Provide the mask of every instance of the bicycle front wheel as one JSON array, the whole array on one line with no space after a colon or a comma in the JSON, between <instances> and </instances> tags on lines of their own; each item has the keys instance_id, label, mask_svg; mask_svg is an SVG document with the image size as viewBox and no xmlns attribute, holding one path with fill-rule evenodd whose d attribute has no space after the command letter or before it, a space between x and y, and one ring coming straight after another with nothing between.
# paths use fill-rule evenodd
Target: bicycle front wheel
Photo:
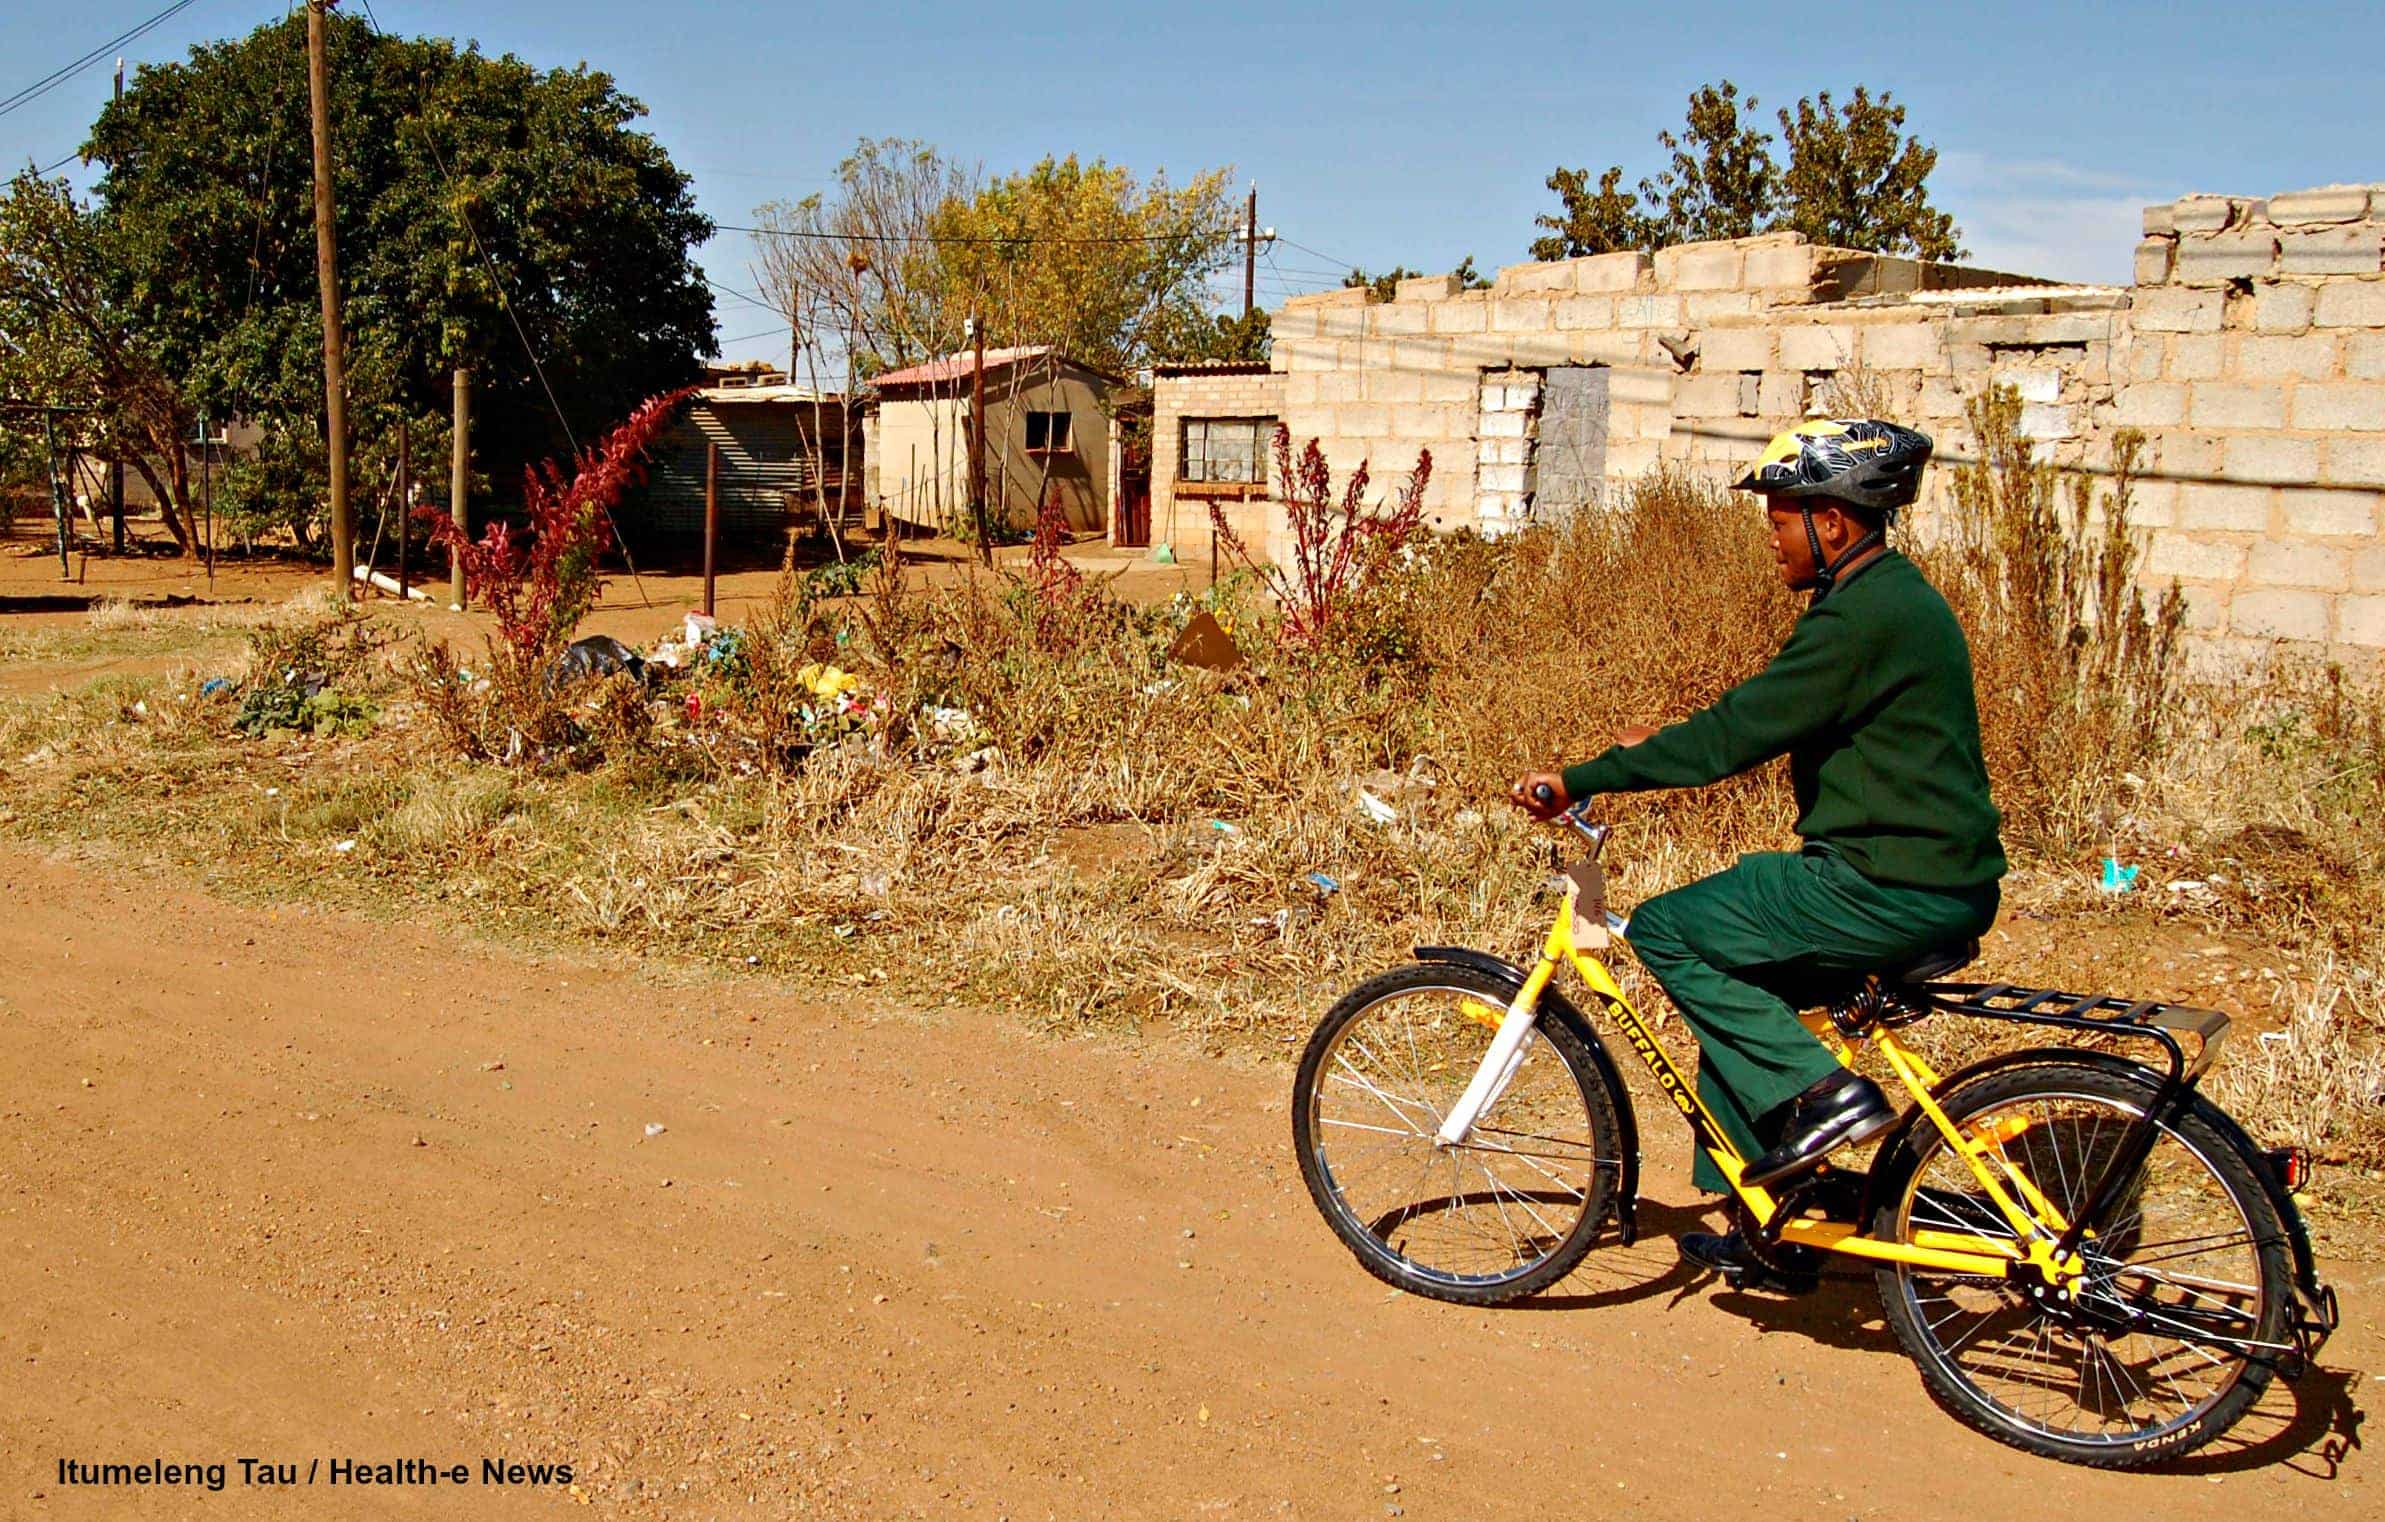
<instances>
[{"instance_id":1,"label":"bicycle front wheel","mask_svg":"<svg viewBox=\"0 0 2385 1522\"><path fill-rule=\"evenodd\" d=\"M2019 1283L1898 1264L1877 1273L1887 1318L1939 1403L1979 1432L2041 1456L2095 1467L2132 1468L2187 1453L2227 1430L2259 1396L2286 1344L2292 1292L2286 1233L2251 1164L2194 1107L2161 1124L2149 1158L2123 1182L2113 1207L2080 1246L2087 1270L2068 1300L2033 1298ZM2087 1064L2054 1062L2023 1067L1960 1085L1943 1102L1953 1123L2001 1152L1999 1185L2025 1200L2032 1190L2066 1222L2079 1217L2152 1098L2150 1086ZM1942 1247L1965 1235L2010 1250L2017 1237L1975 1175L1934 1126L1923 1126L1875 1170L1874 1236L1909 1243L1921 1232Z\"/></svg>"},{"instance_id":2,"label":"bicycle front wheel","mask_svg":"<svg viewBox=\"0 0 2385 1522\"><path fill-rule=\"evenodd\" d=\"M1561 1280L1588 1251L1612 1202L1622 1166L1618 1101L1573 1032L1546 1018L1535 1028L1512 1080L1459 1146L1443 1147L1434 1135L1484 1057L1512 991L1485 972L1430 963L1397 969L1363 983L1330 1011L1313 1034L1294 1081L1294 1137L1301 1171L1319 1211L1370 1274L1417 1295L1463 1304L1493 1305L1537 1292Z\"/></svg>"}]
</instances>

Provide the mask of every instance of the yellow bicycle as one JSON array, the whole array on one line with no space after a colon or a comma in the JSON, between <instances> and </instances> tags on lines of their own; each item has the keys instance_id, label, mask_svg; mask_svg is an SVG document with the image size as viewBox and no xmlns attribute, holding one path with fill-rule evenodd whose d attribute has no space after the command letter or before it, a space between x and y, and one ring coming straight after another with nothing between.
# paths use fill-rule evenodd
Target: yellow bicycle
<instances>
[{"instance_id":1,"label":"yellow bicycle","mask_svg":"<svg viewBox=\"0 0 2385 1522\"><path fill-rule=\"evenodd\" d=\"M1861 977L1808 1023L1851 1067L1866 1048L1884 1062L1912 1102L1863 1171L1831 1166L1769 1190L1739 1183L1745 1162L1597 955L1629 922L1607 911L1600 856L1609 832L1576 808L1561 816L1591 847L1566 874L1562 906L1531 969L1479 951L1435 946L1351 991L1318 1024L1298 1069L1292 1110L1298 1161L1318 1209L1370 1274L1417 1295L1469 1305L1495 1305L1545 1290L1569 1275L1611 1225L1622 1244L1635 1240L1640 1151L1632 1102L1609 1046L1553 980L1569 964L1733 1187L1733 1211L1770 1271L1792 1279L1834 1254L1871 1263L1888 1322L1941 1405L1981 1433L2042 1456L2099 1467L2133 1467L2185 1454L2227 1430L2278 1373L2298 1378L2339 1319L2292 1197L2308 1166L2299 1150L2263 1151L2197 1087L2229 1024L2219 1012L2054 990L1940 981L1976 956L1976 944ZM1940 1075L1897 1032L1930 1014L1950 1014L2116 1037L2160 1050L2161 1069L2105 1051L2055 1046L2012 1052Z\"/></svg>"}]
</instances>

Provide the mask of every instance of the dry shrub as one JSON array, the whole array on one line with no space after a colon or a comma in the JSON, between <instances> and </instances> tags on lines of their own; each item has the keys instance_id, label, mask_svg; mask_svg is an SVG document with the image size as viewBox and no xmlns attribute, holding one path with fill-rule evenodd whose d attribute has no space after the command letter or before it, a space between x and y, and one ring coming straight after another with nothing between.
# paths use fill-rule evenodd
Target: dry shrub
<instances>
[{"instance_id":1,"label":"dry shrub","mask_svg":"<svg viewBox=\"0 0 2385 1522\"><path fill-rule=\"evenodd\" d=\"M2147 766L2162 744L2162 728L2179 676L2183 604L2174 586L2149 604L2138 580L2141 549L2128 516L2141 435L2124 431L2113 441L2111 485L2098 501L2092 482L2041 461L2020 429L2021 403L2016 390L1999 386L1974 399L1967 409L1980 457L1954 471L1951 529L1922 556L1969 634L1977 680L1983 738L1997 799L2015 843L2055 852L2108 836L2115 822L2111 804L2122 778Z\"/></svg>"},{"instance_id":2,"label":"dry shrub","mask_svg":"<svg viewBox=\"0 0 2385 1522\"><path fill-rule=\"evenodd\" d=\"M2324 1161L2385 1166L2385 996L2385 980L2375 966L2348 965L2323 957L2307 984L2295 990L2286 1027L2254 1036L2219 1065L2209 1083L2214 1098L2252 1125L2268 1142L2304 1145Z\"/></svg>"}]
</instances>

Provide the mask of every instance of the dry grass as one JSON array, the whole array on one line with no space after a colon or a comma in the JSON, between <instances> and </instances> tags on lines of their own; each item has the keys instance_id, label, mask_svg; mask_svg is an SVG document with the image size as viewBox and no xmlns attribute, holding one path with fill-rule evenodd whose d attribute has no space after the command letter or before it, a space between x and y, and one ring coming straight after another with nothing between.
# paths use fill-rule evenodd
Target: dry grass
<instances>
[{"instance_id":1,"label":"dry grass","mask_svg":"<svg viewBox=\"0 0 2385 1522\"><path fill-rule=\"evenodd\" d=\"M379 728L360 738L231 735L236 695L202 700L185 672L0 708L0 757L18 784L12 827L110 835L177 864L414 911L434 904L487 930L861 981L892 976L904 997L1007 1000L1057 1024L1161 1022L1211 1044L1293 1044L1333 992L1425 941L1524 950L1544 914L1545 838L1498 801L1518 770L1589 755L1621 724L1679 718L1761 665L1796 617L1749 509L1678 478L1657 477L1619 509L1493 546L1462 537L1426 543L1387 567L1324 650L1283 648L1231 586L1220 599L1250 662L1223 676L1173 666L1163 653L1186 612L1094 605L1059 639L1032 583L991 581L906 593L896 566L851 602L817 604L797 580L696 683L698 720L678 690L650 701L626 684L555 695L563 742L504 765L459 754L453 736L479 723L469 682L411 696L354 621L286 611L256 635L253 674L307 664L385 704ZM2107 611L2119 505L2105 500L2049 545L1987 529L1929 562L1980 643L1984 719L2017 854L2016 901L2060 909L2108 849L2150 865L2134 914L2194 918L2373 963L2385 750L2377 696L2313 669L2280 667L2256 686L2183 683L2174 664L2110 647L2154 627ZM2335 1149L2373 1158L2385 1125L2357 1076L2379 1062L2373 979L2338 974L2328 999L2258 1055L2301 1068L2244 1068L2230 1093L2266 1132L2327 1135ZM1790 838L1787 781L1777 766L1702 792L1615 799L1617 899L1625 904ZM864 703L838 711L803 673L829 662L860 674ZM2344 1076L2325 1115L2298 1111L2303 1070ZM2018 479L1986 482L1985 511L2047 500ZM1387 824L1361 813L1361 784L1397 812Z\"/></svg>"}]
</instances>

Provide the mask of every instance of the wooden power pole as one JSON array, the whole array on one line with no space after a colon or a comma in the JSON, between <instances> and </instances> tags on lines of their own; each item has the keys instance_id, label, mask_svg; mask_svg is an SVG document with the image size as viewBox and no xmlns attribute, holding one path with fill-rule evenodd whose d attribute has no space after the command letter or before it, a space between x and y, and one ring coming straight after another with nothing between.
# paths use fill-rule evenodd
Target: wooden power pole
<instances>
[{"instance_id":1,"label":"wooden power pole","mask_svg":"<svg viewBox=\"0 0 2385 1522\"><path fill-rule=\"evenodd\" d=\"M972 423L970 437L970 490L971 506L981 562L990 567L993 562L986 491L985 458L984 363L984 329L981 315L973 314L970 319L974 356L972 376Z\"/></svg>"},{"instance_id":2,"label":"wooden power pole","mask_svg":"<svg viewBox=\"0 0 2385 1522\"><path fill-rule=\"evenodd\" d=\"M342 598L353 595L354 532L349 495L343 344L338 277L326 49L328 0L309 0L307 37L313 154L314 202L318 272L321 300L331 527L335 579Z\"/></svg>"},{"instance_id":3,"label":"wooden power pole","mask_svg":"<svg viewBox=\"0 0 2385 1522\"><path fill-rule=\"evenodd\" d=\"M453 372L453 411L450 507L451 519L458 534L469 537L468 493L469 471L470 383L468 370L459 365ZM463 559L460 552L450 552L450 602L460 610L467 602Z\"/></svg>"},{"instance_id":4,"label":"wooden power pole","mask_svg":"<svg viewBox=\"0 0 2385 1522\"><path fill-rule=\"evenodd\" d=\"M1257 195L1254 181L1250 189L1248 200L1245 234L1246 251L1243 317L1247 320L1252 314L1254 307L1255 265L1257 238L1257 222L1256 217Z\"/></svg>"}]
</instances>

